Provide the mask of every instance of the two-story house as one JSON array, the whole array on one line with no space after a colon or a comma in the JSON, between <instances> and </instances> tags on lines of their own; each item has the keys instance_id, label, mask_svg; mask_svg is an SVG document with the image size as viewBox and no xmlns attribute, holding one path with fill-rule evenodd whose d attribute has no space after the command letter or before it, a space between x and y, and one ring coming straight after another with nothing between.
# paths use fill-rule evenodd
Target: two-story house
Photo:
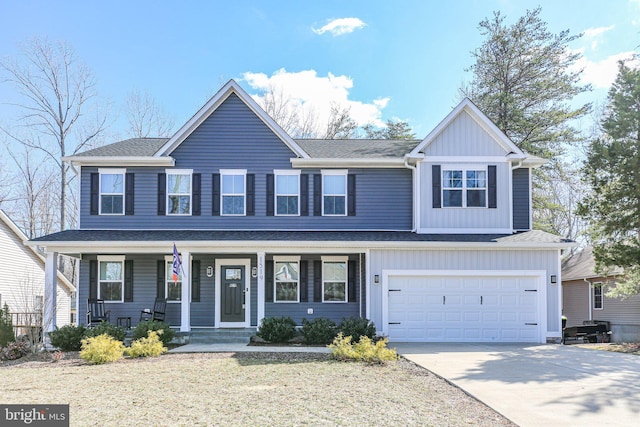
<instances>
[{"instance_id":1,"label":"two-story house","mask_svg":"<svg viewBox=\"0 0 640 427\"><path fill-rule=\"evenodd\" d=\"M151 307L156 297L168 298L167 321L186 333L195 328L257 327L264 317L286 315L296 319L363 317L373 320L379 332L396 341L436 341L543 342L561 337L560 251L571 243L541 231L531 231L531 171L545 161L525 154L469 101L464 99L424 140L295 140L285 133L236 82L230 81L170 138L129 139L65 158L80 176L80 228L44 236L29 242L46 248L48 269L54 268L58 253L80 257L78 304L93 296L104 299L113 317L131 316L135 324L139 311ZM172 252L174 243L183 260L177 282L172 277Z\"/></svg>"}]
</instances>

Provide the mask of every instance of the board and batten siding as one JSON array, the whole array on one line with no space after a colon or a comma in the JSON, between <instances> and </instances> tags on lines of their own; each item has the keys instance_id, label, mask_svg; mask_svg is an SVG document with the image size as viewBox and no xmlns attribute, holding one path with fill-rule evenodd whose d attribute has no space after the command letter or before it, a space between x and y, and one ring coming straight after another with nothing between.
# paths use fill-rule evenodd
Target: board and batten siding
<instances>
[{"instance_id":1,"label":"board and batten siding","mask_svg":"<svg viewBox=\"0 0 640 427\"><path fill-rule=\"evenodd\" d=\"M528 168L519 168L512 171L513 183L512 185L513 189L513 229L519 231L531 230L530 218L530 174L531 170Z\"/></svg>"},{"instance_id":2,"label":"board and batten siding","mask_svg":"<svg viewBox=\"0 0 640 427\"><path fill-rule=\"evenodd\" d=\"M445 163L433 163L427 158L420 166L419 170L420 188L420 208L419 229L445 229L450 230L461 229L482 231L482 229L511 229L511 223L510 218L511 212L509 192L510 166L507 162L496 163L496 208L458 207L447 207L433 208L432 165L441 165L441 170L454 169L462 164L456 163L451 166ZM483 163L464 164L471 168L476 167L480 170L487 170L487 162Z\"/></svg>"},{"instance_id":3,"label":"board and batten siding","mask_svg":"<svg viewBox=\"0 0 640 427\"><path fill-rule=\"evenodd\" d=\"M134 215L90 215L90 176L99 170L95 167L81 167L80 229L269 229L273 230L288 229L320 230L325 229L357 229L410 230L412 226L412 175L409 169L349 169L349 173L356 175L356 215L335 217L313 216L313 174L319 174L320 170L303 169L300 173L309 174L309 216L266 216L266 176L278 169L292 169L290 161L294 154L237 96L232 95L170 154L176 160L175 169L189 169L201 174L201 216L160 216L157 211L158 173L165 173L165 168L151 167L129 167L126 171L135 175ZM255 174L255 216L212 216L212 174L219 173L220 169L246 169L248 174Z\"/></svg>"},{"instance_id":4,"label":"board and batten siding","mask_svg":"<svg viewBox=\"0 0 640 427\"><path fill-rule=\"evenodd\" d=\"M44 263L23 242L4 222L0 220L0 256L3 260L0 264L0 277L4 278L0 282L0 304L3 308L6 302L11 313L33 312L36 307L36 296L44 296L44 284L45 280ZM71 293L65 288L58 284L56 292L56 325L60 327L70 323L70 308Z\"/></svg>"},{"instance_id":5,"label":"board and batten siding","mask_svg":"<svg viewBox=\"0 0 640 427\"><path fill-rule=\"evenodd\" d=\"M559 336L561 331L560 310L560 286L549 284L549 275L559 275L559 254L557 250L404 250L400 249L392 250L380 250L376 249L370 251L370 269L368 278L370 285L370 317L381 330L382 314L382 284L375 285L373 280L375 275L382 277L382 270L485 270L489 271L516 270L545 270L547 281L547 318L548 332Z\"/></svg>"},{"instance_id":6,"label":"board and batten siding","mask_svg":"<svg viewBox=\"0 0 640 427\"><path fill-rule=\"evenodd\" d=\"M425 148L424 152L427 157L433 156L504 156L508 153L465 111L463 111Z\"/></svg>"}]
</instances>

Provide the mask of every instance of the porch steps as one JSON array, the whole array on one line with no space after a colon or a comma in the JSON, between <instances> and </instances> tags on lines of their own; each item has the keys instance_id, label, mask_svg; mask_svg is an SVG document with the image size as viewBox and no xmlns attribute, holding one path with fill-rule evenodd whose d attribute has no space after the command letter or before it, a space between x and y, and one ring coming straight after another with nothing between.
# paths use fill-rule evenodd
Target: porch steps
<instances>
[{"instance_id":1,"label":"porch steps","mask_svg":"<svg viewBox=\"0 0 640 427\"><path fill-rule=\"evenodd\" d=\"M203 344L228 343L239 343L248 344L251 336L256 334L256 328L222 328L220 329L192 329L189 340L190 343Z\"/></svg>"}]
</instances>

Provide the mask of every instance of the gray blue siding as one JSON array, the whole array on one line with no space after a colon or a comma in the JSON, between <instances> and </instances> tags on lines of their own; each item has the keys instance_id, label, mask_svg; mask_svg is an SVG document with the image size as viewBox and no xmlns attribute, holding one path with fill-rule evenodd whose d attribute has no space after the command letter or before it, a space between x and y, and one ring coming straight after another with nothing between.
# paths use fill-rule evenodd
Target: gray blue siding
<instances>
[{"instance_id":1,"label":"gray blue siding","mask_svg":"<svg viewBox=\"0 0 640 427\"><path fill-rule=\"evenodd\" d=\"M157 215L158 173L164 173L166 168L148 167L127 168L135 177L134 215L110 216L90 215L90 174L99 168L83 166L81 176L80 228L85 229L267 229L363 229L410 230L412 226L412 183L411 172L406 169L350 169L348 173L357 175L356 196L356 216L342 217L313 217L313 197L309 197L309 216L284 217L266 216L266 175L273 173L274 169L291 169L290 159L296 155L235 95L231 95L217 110L194 131L171 155L176 160L175 169L191 169L202 176L201 195L201 216L161 216ZM255 216L229 217L212 215L212 175L221 169L246 169L248 174L255 174ZM313 195L313 178L309 178L309 195ZM301 170L306 174L320 173L320 170Z\"/></svg>"},{"instance_id":2,"label":"gray blue siding","mask_svg":"<svg viewBox=\"0 0 640 427\"><path fill-rule=\"evenodd\" d=\"M526 168L519 168L512 171L513 181L513 185L512 189L513 193L513 229L519 231L531 229L530 218L530 190L529 186L530 180L530 169Z\"/></svg>"}]
</instances>

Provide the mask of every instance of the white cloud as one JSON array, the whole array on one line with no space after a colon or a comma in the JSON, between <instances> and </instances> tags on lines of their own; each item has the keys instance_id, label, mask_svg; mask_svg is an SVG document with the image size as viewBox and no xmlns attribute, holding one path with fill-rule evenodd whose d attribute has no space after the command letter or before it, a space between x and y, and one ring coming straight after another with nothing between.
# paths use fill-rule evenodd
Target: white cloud
<instances>
[{"instance_id":1,"label":"white cloud","mask_svg":"<svg viewBox=\"0 0 640 427\"><path fill-rule=\"evenodd\" d=\"M367 25L363 21L358 18L340 18L331 20L325 25L317 29L312 27L312 31L319 35L329 32L334 36L338 36L346 34L351 33L356 30L362 28Z\"/></svg>"},{"instance_id":2,"label":"white cloud","mask_svg":"<svg viewBox=\"0 0 640 427\"><path fill-rule=\"evenodd\" d=\"M611 26L603 27L599 27L591 28L584 30L584 36L588 38L592 38L602 34L615 28L615 25L609 25Z\"/></svg>"},{"instance_id":3,"label":"white cloud","mask_svg":"<svg viewBox=\"0 0 640 427\"><path fill-rule=\"evenodd\" d=\"M349 99L350 91L353 87L353 80L347 76L329 73L325 76L319 76L315 70L305 70L298 72L289 72L283 68L268 76L263 73L245 72L242 77L258 94L251 95L260 105L264 105L264 96L271 91L283 99L288 101L287 107L297 112L300 117L312 117L316 119L318 133L326 128L332 103L340 107L349 109L352 119L360 126L370 123L381 128L385 124L381 119L383 110L391 98L377 98L370 103Z\"/></svg>"},{"instance_id":4,"label":"white cloud","mask_svg":"<svg viewBox=\"0 0 640 427\"><path fill-rule=\"evenodd\" d=\"M583 56L575 65L577 69L583 69L582 77L582 81L593 85L595 89L603 88L608 89L615 80L618 70L618 61L625 60L631 66L638 66L640 63L637 59L633 59L634 55L633 51L623 52L609 56L599 61L592 61Z\"/></svg>"}]
</instances>

